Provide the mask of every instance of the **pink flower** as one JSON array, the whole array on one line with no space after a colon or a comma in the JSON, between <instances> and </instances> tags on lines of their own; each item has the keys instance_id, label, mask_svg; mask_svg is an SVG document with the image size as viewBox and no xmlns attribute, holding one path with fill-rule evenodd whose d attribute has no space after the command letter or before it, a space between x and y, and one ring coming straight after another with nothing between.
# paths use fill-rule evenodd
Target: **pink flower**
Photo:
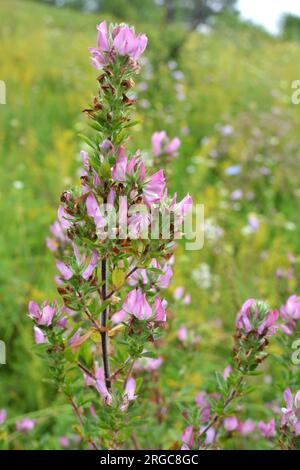
<instances>
[{"instance_id":1,"label":"pink flower","mask_svg":"<svg viewBox=\"0 0 300 470\"><path fill-rule=\"evenodd\" d=\"M186 427L184 431L181 436L181 439L182 443L181 450L192 450L194 443L193 433L194 429L192 425Z\"/></svg>"},{"instance_id":2,"label":"pink flower","mask_svg":"<svg viewBox=\"0 0 300 470\"><path fill-rule=\"evenodd\" d=\"M63 206L59 206L58 211L58 219L63 229L66 230L70 228L71 224L70 220L71 220L74 218L68 214L67 213L64 208Z\"/></svg>"},{"instance_id":3,"label":"pink flower","mask_svg":"<svg viewBox=\"0 0 300 470\"><path fill-rule=\"evenodd\" d=\"M51 233L54 237L62 242L64 242L66 239L64 230L60 223L57 221L55 221L50 227L50 231Z\"/></svg>"},{"instance_id":4,"label":"pink flower","mask_svg":"<svg viewBox=\"0 0 300 470\"><path fill-rule=\"evenodd\" d=\"M68 341L68 345L73 346L75 349L77 345L76 344L80 339L82 330L81 326L73 335Z\"/></svg>"},{"instance_id":5,"label":"pink flower","mask_svg":"<svg viewBox=\"0 0 300 470\"><path fill-rule=\"evenodd\" d=\"M89 170L89 156L87 152L83 150L80 153L82 160L83 165L86 170Z\"/></svg>"},{"instance_id":6,"label":"pink flower","mask_svg":"<svg viewBox=\"0 0 300 470\"><path fill-rule=\"evenodd\" d=\"M114 207L115 199L116 194L114 190L111 189L109 192L107 199L107 204L113 207Z\"/></svg>"},{"instance_id":7,"label":"pink flower","mask_svg":"<svg viewBox=\"0 0 300 470\"><path fill-rule=\"evenodd\" d=\"M223 424L225 429L229 432L231 432L237 429L238 427L238 421L236 417L234 416L232 416L225 419L224 420Z\"/></svg>"},{"instance_id":8,"label":"pink flower","mask_svg":"<svg viewBox=\"0 0 300 470\"><path fill-rule=\"evenodd\" d=\"M128 314L127 312L121 309L120 311L116 312L112 315L111 320L113 324L118 324L124 321L126 318Z\"/></svg>"},{"instance_id":9,"label":"pink flower","mask_svg":"<svg viewBox=\"0 0 300 470\"><path fill-rule=\"evenodd\" d=\"M24 418L26 419L16 421L16 430L19 432L27 432L31 430L35 427L35 421L27 418Z\"/></svg>"},{"instance_id":10,"label":"pink flower","mask_svg":"<svg viewBox=\"0 0 300 470\"><path fill-rule=\"evenodd\" d=\"M164 174L163 170L159 170L159 171L152 175L150 179L146 184L143 189L144 200L146 204L151 205L152 203L156 203L159 202L162 198L164 194L165 190L165 181Z\"/></svg>"},{"instance_id":11,"label":"pink flower","mask_svg":"<svg viewBox=\"0 0 300 470\"><path fill-rule=\"evenodd\" d=\"M291 322L289 325L283 324L279 325L279 326L286 335L291 336L293 333L294 329L296 326L296 324L292 325Z\"/></svg>"},{"instance_id":12,"label":"pink flower","mask_svg":"<svg viewBox=\"0 0 300 470\"><path fill-rule=\"evenodd\" d=\"M132 286L133 286L138 284L138 282L143 282L141 283L146 284L148 283L148 279L146 269L137 269L128 279L128 284Z\"/></svg>"},{"instance_id":13,"label":"pink flower","mask_svg":"<svg viewBox=\"0 0 300 470\"><path fill-rule=\"evenodd\" d=\"M97 69L101 69L103 65L107 64L106 63L106 60L99 50L96 48L89 48L90 53L91 51L92 56L91 61L93 66Z\"/></svg>"},{"instance_id":14,"label":"pink flower","mask_svg":"<svg viewBox=\"0 0 300 470\"><path fill-rule=\"evenodd\" d=\"M267 304L263 302L252 299L248 299L243 305L240 311L237 316L236 323L236 328L247 333L254 332L260 337L264 336L268 337L273 335L277 330L279 326L275 324L279 316L279 312L270 310Z\"/></svg>"},{"instance_id":15,"label":"pink flower","mask_svg":"<svg viewBox=\"0 0 300 470\"><path fill-rule=\"evenodd\" d=\"M177 287L174 292L173 296L175 300L179 300L183 295L184 291L183 287Z\"/></svg>"},{"instance_id":16,"label":"pink flower","mask_svg":"<svg viewBox=\"0 0 300 470\"><path fill-rule=\"evenodd\" d=\"M262 435L268 439L269 439L276 436L275 419L273 418L267 423L260 421L258 424L258 428Z\"/></svg>"},{"instance_id":17,"label":"pink flower","mask_svg":"<svg viewBox=\"0 0 300 470\"><path fill-rule=\"evenodd\" d=\"M54 252L55 251L56 251L58 247L56 243L49 237L47 237L46 240L46 245L49 250Z\"/></svg>"},{"instance_id":18,"label":"pink flower","mask_svg":"<svg viewBox=\"0 0 300 470\"><path fill-rule=\"evenodd\" d=\"M88 265L82 274L82 277L87 280L90 278L93 272L97 265L98 261L98 254L96 250L93 250L92 255L90 261Z\"/></svg>"},{"instance_id":19,"label":"pink flower","mask_svg":"<svg viewBox=\"0 0 300 470\"><path fill-rule=\"evenodd\" d=\"M97 26L98 34L98 38L97 43L98 41L98 47L99 51L104 52L108 51L109 50L108 41L108 30L106 21L104 21L98 25Z\"/></svg>"},{"instance_id":20,"label":"pink flower","mask_svg":"<svg viewBox=\"0 0 300 470\"><path fill-rule=\"evenodd\" d=\"M92 63L95 68L99 69L108 64L116 59L116 55L124 56L128 55L133 61L137 61L142 53L143 53L147 45L147 37L143 33L136 36L134 30L127 25L122 26L118 25L113 29L111 33L108 30L106 22L104 21L97 26L98 33L97 44L97 48L88 48L92 55Z\"/></svg>"},{"instance_id":21,"label":"pink flower","mask_svg":"<svg viewBox=\"0 0 300 470\"><path fill-rule=\"evenodd\" d=\"M175 154L179 147L180 147L181 143L180 139L177 137L175 137L169 142L165 149L165 153L168 155L172 155L175 156Z\"/></svg>"},{"instance_id":22,"label":"pink flower","mask_svg":"<svg viewBox=\"0 0 300 470\"><path fill-rule=\"evenodd\" d=\"M101 152L104 156L110 156L114 154L115 149L110 139L104 139L99 145Z\"/></svg>"},{"instance_id":23,"label":"pink flower","mask_svg":"<svg viewBox=\"0 0 300 470\"><path fill-rule=\"evenodd\" d=\"M249 315L252 307L254 307L256 303L255 299L254 299L251 298L244 302L244 303L241 308L241 313L244 315L250 316Z\"/></svg>"},{"instance_id":24,"label":"pink flower","mask_svg":"<svg viewBox=\"0 0 300 470\"><path fill-rule=\"evenodd\" d=\"M163 267L163 271L164 273L158 277L157 282L157 286L161 289L165 289L169 287L170 285L173 274L172 268L168 265L166 265Z\"/></svg>"},{"instance_id":25,"label":"pink flower","mask_svg":"<svg viewBox=\"0 0 300 470\"><path fill-rule=\"evenodd\" d=\"M299 422L298 418L300 411L300 390L296 393L294 398L290 388L287 388L284 392L283 396L287 407L281 409L282 412L281 423L282 426L288 426L298 435L300 420Z\"/></svg>"},{"instance_id":26,"label":"pink flower","mask_svg":"<svg viewBox=\"0 0 300 470\"><path fill-rule=\"evenodd\" d=\"M138 371L143 370L150 372L152 372L160 368L161 364L162 364L163 360L161 357L157 358L152 358L144 357L135 362L134 369ZM146 352L146 350L143 351Z\"/></svg>"},{"instance_id":27,"label":"pink flower","mask_svg":"<svg viewBox=\"0 0 300 470\"><path fill-rule=\"evenodd\" d=\"M92 417L96 417L96 411L94 406L93 403L90 405L90 409L89 410Z\"/></svg>"},{"instance_id":28,"label":"pink flower","mask_svg":"<svg viewBox=\"0 0 300 470\"><path fill-rule=\"evenodd\" d=\"M245 436L252 433L255 429L256 426L254 422L250 419L249 419L244 422L240 422L238 426L237 431L243 436Z\"/></svg>"},{"instance_id":29,"label":"pink flower","mask_svg":"<svg viewBox=\"0 0 300 470\"><path fill-rule=\"evenodd\" d=\"M126 171L127 167L128 157L125 153L124 147L123 150L120 155L116 162L115 166L113 167L112 174L112 178L117 181L125 181L126 177Z\"/></svg>"},{"instance_id":30,"label":"pink flower","mask_svg":"<svg viewBox=\"0 0 300 470\"><path fill-rule=\"evenodd\" d=\"M130 402L136 399L137 397L135 394L136 384L135 380L131 377L127 379L125 390L125 394Z\"/></svg>"},{"instance_id":31,"label":"pink flower","mask_svg":"<svg viewBox=\"0 0 300 470\"><path fill-rule=\"evenodd\" d=\"M46 336L42 330L39 327L35 326L32 328L34 329L34 333L35 343L37 344L41 344L48 343L48 340Z\"/></svg>"},{"instance_id":32,"label":"pink flower","mask_svg":"<svg viewBox=\"0 0 300 470\"><path fill-rule=\"evenodd\" d=\"M50 326L52 323L53 318L56 312L56 308L50 307L47 301L44 302L41 311L40 309L38 305L38 304L33 301L30 301L28 306L29 316L31 319L37 321L38 326L39 325L43 325Z\"/></svg>"},{"instance_id":33,"label":"pink flower","mask_svg":"<svg viewBox=\"0 0 300 470\"><path fill-rule=\"evenodd\" d=\"M296 437L299 437L300 435L300 421L298 421L294 426L294 432Z\"/></svg>"},{"instance_id":34,"label":"pink flower","mask_svg":"<svg viewBox=\"0 0 300 470\"><path fill-rule=\"evenodd\" d=\"M153 157L157 157L164 153L167 155L172 156L176 156L176 152L180 146L181 145L180 138L176 137L170 141L167 136L166 132L164 131L158 131L160 132L155 132L152 136L152 147Z\"/></svg>"},{"instance_id":35,"label":"pink flower","mask_svg":"<svg viewBox=\"0 0 300 470\"><path fill-rule=\"evenodd\" d=\"M224 369L223 374L224 381L225 380L227 380L230 375L232 371L232 367L229 365Z\"/></svg>"},{"instance_id":36,"label":"pink flower","mask_svg":"<svg viewBox=\"0 0 300 470\"><path fill-rule=\"evenodd\" d=\"M267 336L271 336L277 331L278 327L276 324L276 326L274 325L277 320L279 316L279 312L277 311L270 311L267 316L266 318L257 329L257 331L261 336L261 334L265 334Z\"/></svg>"},{"instance_id":37,"label":"pink flower","mask_svg":"<svg viewBox=\"0 0 300 470\"><path fill-rule=\"evenodd\" d=\"M207 400L207 396L206 392L202 391L197 394L195 398L195 403L196 401L197 406L201 407L206 406L208 402Z\"/></svg>"},{"instance_id":38,"label":"pink flower","mask_svg":"<svg viewBox=\"0 0 300 470\"><path fill-rule=\"evenodd\" d=\"M98 34L97 43L98 48L88 48L92 55L92 64L96 69L100 69L104 65L108 64L109 59L107 54L109 50L108 37L108 32L107 25L105 21L97 25Z\"/></svg>"},{"instance_id":39,"label":"pink flower","mask_svg":"<svg viewBox=\"0 0 300 470\"><path fill-rule=\"evenodd\" d=\"M197 405L200 409L201 418L201 422L207 422L210 418L211 411L211 407L208 398L209 398L206 392L200 392L195 396L195 401Z\"/></svg>"},{"instance_id":40,"label":"pink flower","mask_svg":"<svg viewBox=\"0 0 300 470\"><path fill-rule=\"evenodd\" d=\"M188 336L188 332L186 327L185 326L181 326L178 331L177 334L177 338L178 336L179 341L184 342L187 340Z\"/></svg>"},{"instance_id":41,"label":"pink flower","mask_svg":"<svg viewBox=\"0 0 300 470\"><path fill-rule=\"evenodd\" d=\"M159 322L166 322L166 308L167 304L166 300L161 300L158 296L155 298L154 305L154 311L155 315L154 317L154 321Z\"/></svg>"},{"instance_id":42,"label":"pink flower","mask_svg":"<svg viewBox=\"0 0 300 470\"><path fill-rule=\"evenodd\" d=\"M58 247L66 245L68 242L68 240L66 236L66 230L64 229L59 221L55 221L50 227L50 232L53 238L47 237L46 242L47 247L52 251L57 251Z\"/></svg>"},{"instance_id":43,"label":"pink flower","mask_svg":"<svg viewBox=\"0 0 300 470\"><path fill-rule=\"evenodd\" d=\"M176 204L174 208L174 212L176 219L176 221L182 222L183 220L188 214L192 209L192 205L193 203L192 198L188 193L180 202Z\"/></svg>"},{"instance_id":44,"label":"pink flower","mask_svg":"<svg viewBox=\"0 0 300 470\"><path fill-rule=\"evenodd\" d=\"M242 306L240 311L238 314L236 321L236 325L238 329L244 329L247 333L251 331L251 324L249 320L250 312L251 314L251 309L255 307L255 303L256 303L254 299L248 299Z\"/></svg>"},{"instance_id":45,"label":"pink flower","mask_svg":"<svg viewBox=\"0 0 300 470\"><path fill-rule=\"evenodd\" d=\"M160 368L163 361L164 360L160 357L158 358L145 358L144 369L149 372L154 371Z\"/></svg>"},{"instance_id":46,"label":"pink flower","mask_svg":"<svg viewBox=\"0 0 300 470\"><path fill-rule=\"evenodd\" d=\"M115 37L113 41L113 46L117 53L122 56L128 55L134 60L138 60L140 56L144 51L147 45L147 39L146 35L141 35L135 36L134 30L125 25L126 26L121 27Z\"/></svg>"},{"instance_id":47,"label":"pink flower","mask_svg":"<svg viewBox=\"0 0 300 470\"><path fill-rule=\"evenodd\" d=\"M148 234L148 229L150 222L150 216L148 212L142 211L140 212L130 216L128 219L128 234L130 238L136 239L140 238L144 239L147 238ZM143 206L142 204L141 208L145 208L144 204Z\"/></svg>"},{"instance_id":48,"label":"pink flower","mask_svg":"<svg viewBox=\"0 0 300 470\"><path fill-rule=\"evenodd\" d=\"M94 169L93 172L93 187L96 188L99 186L100 186L101 182L99 178L98 174Z\"/></svg>"},{"instance_id":49,"label":"pink flower","mask_svg":"<svg viewBox=\"0 0 300 470\"><path fill-rule=\"evenodd\" d=\"M122 411L126 411L131 400L132 401L137 400L137 396L135 394L136 384L135 380L131 377L130 376L126 382L126 384L124 392L122 404L121 403L120 410Z\"/></svg>"},{"instance_id":50,"label":"pink flower","mask_svg":"<svg viewBox=\"0 0 300 470\"><path fill-rule=\"evenodd\" d=\"M215 436L215 431L212 427L208 429L206 433L205 444L206 445L210 445L214 442ZM205 426L201 426L199 432L200 430L200 434L202 434L205 428Z\"/></svg>"},{"instance_id":51,"label":"pink flower","mask_svg":"<svg viewBox=\"0 0 300 470\"><path fill-rule=\"evenodd\" d=\"M146 168L144 162L141 158L138 158L138 154L134 156L133 156L129 162L127 166L127 174L132 177L135 173L136 178L141 182L144 181L146 174Z\"/></svg>"},{"instance_id":52,"label":"pink flower","mask_svg":"<svg viewBox=\"0 0 300 470\"><path fill-rule=\"evenodd\" d=\"M1 425L5 422L7 415L7 413L5 409L1 409L0 412L0 425Z\"/></svg>"},{"instance_id":53,"label":"pink flower","mask_svg":"<svg viewBox=\"0 0 300 470\"><path fill-rule=\"evenodd\" d=\"M110 406L112 403L112 397L108 390L106 385L105 382L105 377L103 368L99 366L97 362L95 362L94 367L94 378L89 375L85 374L84 375L84 381L86 386L91 386L96 388L98 392L104 400L105 404Z\"/></svg>"},{"instance_id":54,"label":"pink flower","mask_svg":"<svg viewBox=\"0 0 300 470\"><path fill-rule=\"evenodd\" d=\"M158 157L162 152L162 143L166 140L167 136L165 131L161 131L159 132L155 132L152 136L152 150L154 157Z\"/></svg>"},{"instance_id":55,"label":"pink flower","mask_svg":"<svg viewBox=\"0 0 300 470\"><path fill-rule=\"evenodd\" d=\"M72 271L66 264L61 261L57 261L56 264L56 266L60 273L62 278L66 280L70 280L73 276L73 272Z\"/></svg>"},{"instance_id":56,"label":"pink flower","mask_svg":"<svg viewBox=\"0 0 300 470\"><path fill-rule=\"evenodd\" d=\"M152 315L152 310L146 299L146 294L141 291L141 289L135 289L130 291L125 300L123 305L122 310L129 314L134 315L137 319L142 320L148 320Z\"/></svg>"},{"instance_id":57,"label":"pink flower","mask_svg":"<svg viewBox=\"0 0 300 470\"><path fill-rule=\"evenodd\" d=\"M292 334L296 327L296 320L300 318L300 300L296 295L292 295L294 296L289 297L285 305L282 306L280 312L281 316L285 321L287 323L280 325L280 326L285 334L289 335L293 335Z\"/></svg>"},{"instance_id":58,"label":"pink flower","mask_svg":"<svg viewBox=\"0 0 300 470\"><path fill-rule=\"evenodd\" d=\"M106 405L110 406L112 403L112 397L107 388L105 382L103 378L98 378L96 381L96 388L99 393L102 397Z\"/></svg>"},{"instance_id":59,"label":"pink flower","mask_svg":"<svg viewBox=\"0 0 300 470\"><path fill-rule=\"evenodd\" d=\"M101 369L96 362L95 367L95 373L96 381L95 385L97 390L104 400L105 403L110 406L112 403L112 397L109 392L106 386L105 381L104 371L102 367Z\"/></svg>"},{"instance_id":60,"label":"pink flower","mask_svg":"<svg viewBox=\"0 0 300 470\"><path fill-rule=\"evenodd\" d=\"M61 447L65 448L69 447L70 443L69 438L65 436L61 436L59 439L59 443L61 446Z\"/></svg>"},{"instance_id":61,"label":"pink flower","mask_svg":"<svg viewBox=\"0 0 300 470\"><path fill-rule=\"evenodd\" d=\"M87 198L86 200L86 204L87 214L93 219L95 224L97 228L103 228L105 225L105 221L103 215L102 215L99 207L95 197L93 193L90 193Z\"/></svg>"},{"instance_id":62,"label":"pink flower","mask_svg":"<svg viewBox=\"0 0 300 470\"><path fill-rule=\"evenodd\" d=\"M134 174L139 181L143 181L145 177L146 173L146 168L144 162L140 159L138 154L134 155L128 162L128 157L125 152L125 147L120 145L119 150L119 157L116 162L113 168L112 173L112 178L116 181L122 181L122 182L126 180L127 176L133 176Z\"/></svg>"}]
</instances>

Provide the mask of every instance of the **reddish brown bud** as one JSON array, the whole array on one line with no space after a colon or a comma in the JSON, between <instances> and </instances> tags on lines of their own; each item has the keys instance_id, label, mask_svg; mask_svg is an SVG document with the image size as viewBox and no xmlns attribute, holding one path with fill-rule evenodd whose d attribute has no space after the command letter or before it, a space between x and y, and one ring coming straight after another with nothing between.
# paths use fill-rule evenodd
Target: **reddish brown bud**
<instances>
[{"instance_id":1,"label":"reddish brown bud","mask_svg":"<svg viewBox=\"0 0 300 470\"><path fill-rule=\"evenodd\" d=\"M134 85L134 84L133 80L129 79L128 79L121 81L121 86L127 90L133 87Z\"/></svg>"},{"instance_id":2,"label":"reddish brown bud","mask_svg":"<svg viewBox=\"0 0 300 470\"><path fill-rule=\"evenodd\" d=\"M62 201L60 202L66 203L71 201L72 200L72 196L70 192L68 191L64 191L61 196L60 200Z\"/></svg>"},{"instance_id":3,"label":"reddish brown bud","mask_svg":"<svg viewBox=\"0 0 300 470\"><path fill-rule=\"evenodd\" d=\"M135 104L136 100L135 100L128 98L123 92L122 97L122 102L126 104L127 106L131 106L131 105Z\"/></svg>"}]
</instances>

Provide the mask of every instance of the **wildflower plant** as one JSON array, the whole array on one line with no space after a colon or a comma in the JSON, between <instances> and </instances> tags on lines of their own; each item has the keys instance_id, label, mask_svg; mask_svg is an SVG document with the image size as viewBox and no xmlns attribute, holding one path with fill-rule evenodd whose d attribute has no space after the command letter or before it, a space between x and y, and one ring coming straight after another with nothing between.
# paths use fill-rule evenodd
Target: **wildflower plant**
<instances>
[{"instance_id":1,"label":"wildflower plant","mask_svg":"<svg viewBox=\"0 0 300 470\"><path fill-rule=\"evenodd\" d=\"M214 392L210 394L203 392L199 393L196 398L196 406L184 412L189 423L181 437L183 450L218 448L225 436L237 430L245 435L253 431L253 422L250 420L240 423L234 414L236 406L251 390L248 385L247 378L256 372L257 367L266 359L267 355L268 338L276 333L279 327L276 323L280 312L271 310L265 302L248 299L241 308L236 319L236 329L234 337L233 357L232 365L227 366L222 374L217 373ZM275 419L268 427L269 432L268 437L275 437Z\"/></svg>"},{"instance_id":2,"label":"wildflower plant","mask_svg":"<svg viewBox=\"0 0 300 470\"><path fill-rule=\"evenodd\" d=\"M78 419L77 432L90 448L119 448L130 433L137 418L133 412L129 415L125 414L139 397L141 381L134 376L135 364L147 360L157 360L146 346L157 341L163 333L167 318L167 303L159 292L168 287L172 276L171 262L176 245L175 240L182 232L181 223L193 204L189 195L177 204L176 195L168 196L163 169L152 173L148 170L140 152L130 153L127 148L128 132L136 123L131 116L135 101L129 96L140 67L138 62L147 45L147 36L136 33L125 24L108 26L104 20L98 27L98 47L90 49L93 66L99 71L97 94L85 110L93 135L82 136L89 148L88 152L82 150L83 171L80 185L63 192L56 222L51 227L51 235L46 244L55 254L58 273L56 280L62 303L55 301L51 304L45 301L41 307L32 300L29 304L29 315L34 323L35 341L48 356L51 375L50 379L66 397Z\"/></svg>"}]
</instances>

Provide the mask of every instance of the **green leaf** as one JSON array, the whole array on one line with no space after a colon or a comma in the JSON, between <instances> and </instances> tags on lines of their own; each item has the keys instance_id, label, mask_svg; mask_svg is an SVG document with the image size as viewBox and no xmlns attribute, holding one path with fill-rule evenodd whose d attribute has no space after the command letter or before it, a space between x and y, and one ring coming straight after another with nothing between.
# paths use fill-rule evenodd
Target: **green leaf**
<instances>
[{"instance_id":1,"label":"green leaf","mask_svg":"<svg viewBox=\"0 0 300 470\"><path fill-rule=\"evenodd\" d=\"M144 352L142 355L142 357L155 358L153 359L157 358L157 354L154 353L154 352L146 351L148 352Z\"/></svg>"},{"instance_id":2,"label":"green leaf","mask_svg":"<svg viewBox=\"0 0 300 470\"><path fill-rule=\"evenodd\" d=\"M108 162L106 161L104 161L101 165L99 172L100 177L105 180L107 180L111 178L111 168Z\"/></svg>"},{"instance_id":3,"label":"green leaf","mask_svg":"<svg viewBox=\"0 0 300 470\"><path fill-rule=\"evenodd\" d=\"M100 132L102 132L103 129L100 123L96 121L92 120L94 121L90 121L89 124L90 127Z\"/></svg>"},{"instance_id":4,"label":"green leaf","mask_svg":"<svg viewBox=\"0 0 300 470\"><path fill-rule=\"evenodd\" d=\"M97 150L97 147L95 143L89 138L83 134L78 134L79 137L83 140L92 148L96 150Z\"/></svg>"},{"instance_id":5,"label":"green leaf","mask_svg":"<svg viewBox=\"0 0 300 470\"><path fill-rule=\"evenodd\" d=\"M124 130L122 131L116 136L114 140L115 140L115 145L119 145L124 141L127 136L126 132Z\"/></svg>"},{"instance_id":6,"label":"green leaf","mask_svg":"<svg viewBox=\"0 0 300 470\"><path fill-rule=\"evenodd\" d=\"M71 347L69 347L64 350L64 356L66 360L70 362L74 362L75 360L75 356L73 352Z\"/></svg>"},{"instance_id":7,"label":"green leaf","mask_svg":"<svg viewBox=\"0 0 300 470\"><path fill-rule=\"evenodd\" d=\"M112 273L112 282L115 288L119 288L124 284L125 280L125 273L122 269L118 268L115 268Z\"/></svg>"},{"instance_id":8,"label":"green leaf","mask_svg":"<svg viewBox=\"0 0 300 470\"><path fill-rule=\"evenodd\" d=\"M134 121L133 121L129 123L122 126L123 129L132 127L138 124L142 123L142 120L136 120Z\"/></svg>"}]
</instances>

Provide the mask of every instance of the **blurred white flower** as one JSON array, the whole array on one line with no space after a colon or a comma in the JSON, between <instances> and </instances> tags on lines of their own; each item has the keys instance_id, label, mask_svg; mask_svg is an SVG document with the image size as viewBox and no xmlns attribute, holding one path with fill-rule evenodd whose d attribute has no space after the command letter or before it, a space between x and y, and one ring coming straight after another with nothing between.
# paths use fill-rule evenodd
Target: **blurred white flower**
<instances>
[{"instance_id":1,"label":"blurred white flower","mask_svg":"<svg viewBox=\"0 0 300 470\"><path fill-rule=\"evenodd\" d=\"M212 285L213 281L213 277L211 272L210 267L207 263L201 263L198 267L192 271L191 276L193 280L200 288L204 289L208 289L213 286Z\"/></svg>"},{"instance_id":2,"label":"blurred white flower","mask_svg":"<svg viewBox=\"0 0 300 470\"><path fill-rule=\"evenodd\" d=\"M21 181L17 180L13 182L13 185L15 189L20 190L24 188L24 183Z\"/></svg>"}]
</instances>

